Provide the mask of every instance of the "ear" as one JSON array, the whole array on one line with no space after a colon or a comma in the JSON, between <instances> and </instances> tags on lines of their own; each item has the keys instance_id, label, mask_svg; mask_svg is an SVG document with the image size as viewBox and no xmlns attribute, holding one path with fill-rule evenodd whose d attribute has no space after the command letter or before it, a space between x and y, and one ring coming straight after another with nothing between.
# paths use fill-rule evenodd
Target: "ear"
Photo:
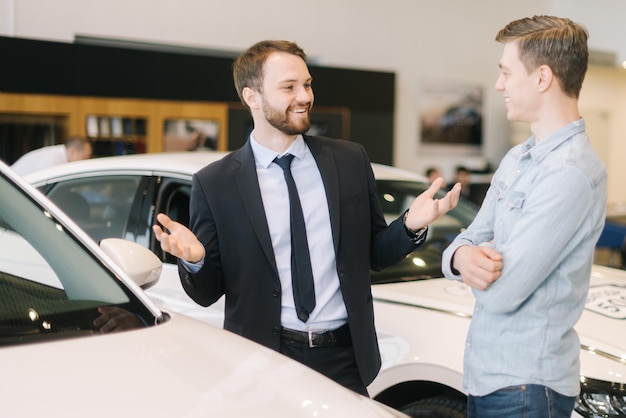
<instances>
[{"instance_id":1,"label":"ear","mask_svg":"<svg viewBox=\"0 0 626 418\"><path fill-rule=\"evenodd\" d=\"M259 99L259 95L256 91L249 87L245 87L242 91L242 96L246 104L247 104L249 108L258 108L259 106L257 102Z\"/></svg>"},{"instance_id":2,"label":"ear","mask_svg":"<svg viewBox=\"0 0 626 418\"><path fill-rule=\"evenodd\" d=\"M545 65L541 65L537 70L538 78L538 91L542 92L550 88L551 84L553 83L555 78L552 70L549 66Z\"/></svg>"}]
</instances>

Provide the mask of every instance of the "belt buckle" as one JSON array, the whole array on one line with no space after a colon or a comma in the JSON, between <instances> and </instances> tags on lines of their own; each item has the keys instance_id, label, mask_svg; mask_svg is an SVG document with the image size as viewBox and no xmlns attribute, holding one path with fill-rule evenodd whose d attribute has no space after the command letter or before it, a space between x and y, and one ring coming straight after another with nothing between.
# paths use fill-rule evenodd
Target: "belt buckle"
<instances>
[{"instance_id":1,"label":"belt buckle","mask_svg":"<svg viewBox=\"0 0 626 418\"><path fill-rule=\"evenodd\" d=\"M323 345L316 345L314 342L314 336L320 334L322 334L326 331L318 330L309 330L307 331L308 339L308 344L309 348L313 348L320 347Z\"/></svg>"}]
</instances>

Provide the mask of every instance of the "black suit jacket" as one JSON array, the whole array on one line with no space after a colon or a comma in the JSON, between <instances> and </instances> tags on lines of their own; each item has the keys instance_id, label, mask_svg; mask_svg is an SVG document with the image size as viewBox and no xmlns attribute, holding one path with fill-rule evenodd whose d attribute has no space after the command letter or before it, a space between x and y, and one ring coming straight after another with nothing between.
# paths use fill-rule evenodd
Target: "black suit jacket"
<instances>
[{"instance_id":1,"label":"black suit jacket","mask_svg":"<svg viewBox=\"0 0 626 418\"><path fill-rule=\"evenodd\" d=\"M281 287L258 182L253 152L249 143L202 169L194 175L190 203L190 227L206 248L205 263L199 272L191 274L179 264L182 284L188 295L201 306L208 306L226 294L224 328L278 351L280 347L281 313ZM387 226L376 194L375 181L368 156L361 145L343 140L305 136L305 140L320 169L327 197L340 286L347 309L349 325L358 366L363 382L368 386L380 370L380 356L374 324L373 304L370 283L370 269L379 270L398 262L416 248L407 235L401 217Z\"/></svg>"}]
</instances>

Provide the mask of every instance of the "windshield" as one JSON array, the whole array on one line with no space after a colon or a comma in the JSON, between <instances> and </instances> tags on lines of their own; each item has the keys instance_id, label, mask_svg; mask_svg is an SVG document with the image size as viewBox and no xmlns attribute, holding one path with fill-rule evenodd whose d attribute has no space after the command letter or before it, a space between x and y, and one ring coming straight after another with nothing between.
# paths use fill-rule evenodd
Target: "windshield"
<instances>
[{"instance_id":1,"label":"windshield","mask_svg":"<svg viewBox=\"0 0 626 418\"><path fill-rule=\"evenodd\" d=\"M130 291L108 270L56 220L7 179L0 176L0 194L2 198L0 205L0 345L18 344L38 340L83 335L99 334L102 330L97 320L104 313L116 308L128 316L136 326L154 323L154 319L145 306L135 299Z\"/></svg>"},{"instance_id":2,"label":"windshield","mask_svg":"<svg viewBox=\"0 0 626 418\"><path fill-rule=\"evenodd\" d=\"M399 263L393 266L377 272L373 271L371 277L373 284L417 280L442 277L441 260L442 253L458 234L469 226L478 211L478 207L468 200L461 199L459 205L430 225L427 238L425 243ZM413 181L391 180L377 180L377 192L387 224L398 218L410 205L415 198L430 186L426 183ZM439 192L436 198L442 198L445 192Z\"/></svg>"}]
</instances>

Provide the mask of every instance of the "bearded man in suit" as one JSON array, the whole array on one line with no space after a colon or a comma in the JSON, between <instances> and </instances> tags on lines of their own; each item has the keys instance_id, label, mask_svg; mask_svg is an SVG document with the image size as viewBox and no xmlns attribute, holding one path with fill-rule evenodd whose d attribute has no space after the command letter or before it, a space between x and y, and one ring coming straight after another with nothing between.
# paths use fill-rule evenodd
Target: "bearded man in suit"
<instances>
[{"instance_id":1,"label":"bearded man in suit","mask_svg":"<svg viewBox=\"0 0 626 418\"><path fill-rule=\"evenodd\" d=\"M200 305L209 306L225 294L225 329L274 349L311 367L356 392L367 395L367 387L378 373L381 363L376 334L369 272L393 265L417 248L425 239L428 224L457 205L461 185L454 188L442 199L433 199L444 179L437 179L428 190L414 200L407 211L390 225L386 224L377 196L374 175L364 147L354 142L306 135L310 125L310 114L313 103L312 78L309 72L304 51L295 43L284 41L261 41L244 52L233 64L235 85L241 100L251 111L254 128L244 146L194 174L190 203L190 229L170 220L165 214L159 214L154 230L162 249L178 257L181 282L187 294ZM289 155L291 170L302 208L314 287L314 304L302 315L299 310L292 283L292 247L289 192L284 171L275 159Z\"/></svg>"}]
</instances>

